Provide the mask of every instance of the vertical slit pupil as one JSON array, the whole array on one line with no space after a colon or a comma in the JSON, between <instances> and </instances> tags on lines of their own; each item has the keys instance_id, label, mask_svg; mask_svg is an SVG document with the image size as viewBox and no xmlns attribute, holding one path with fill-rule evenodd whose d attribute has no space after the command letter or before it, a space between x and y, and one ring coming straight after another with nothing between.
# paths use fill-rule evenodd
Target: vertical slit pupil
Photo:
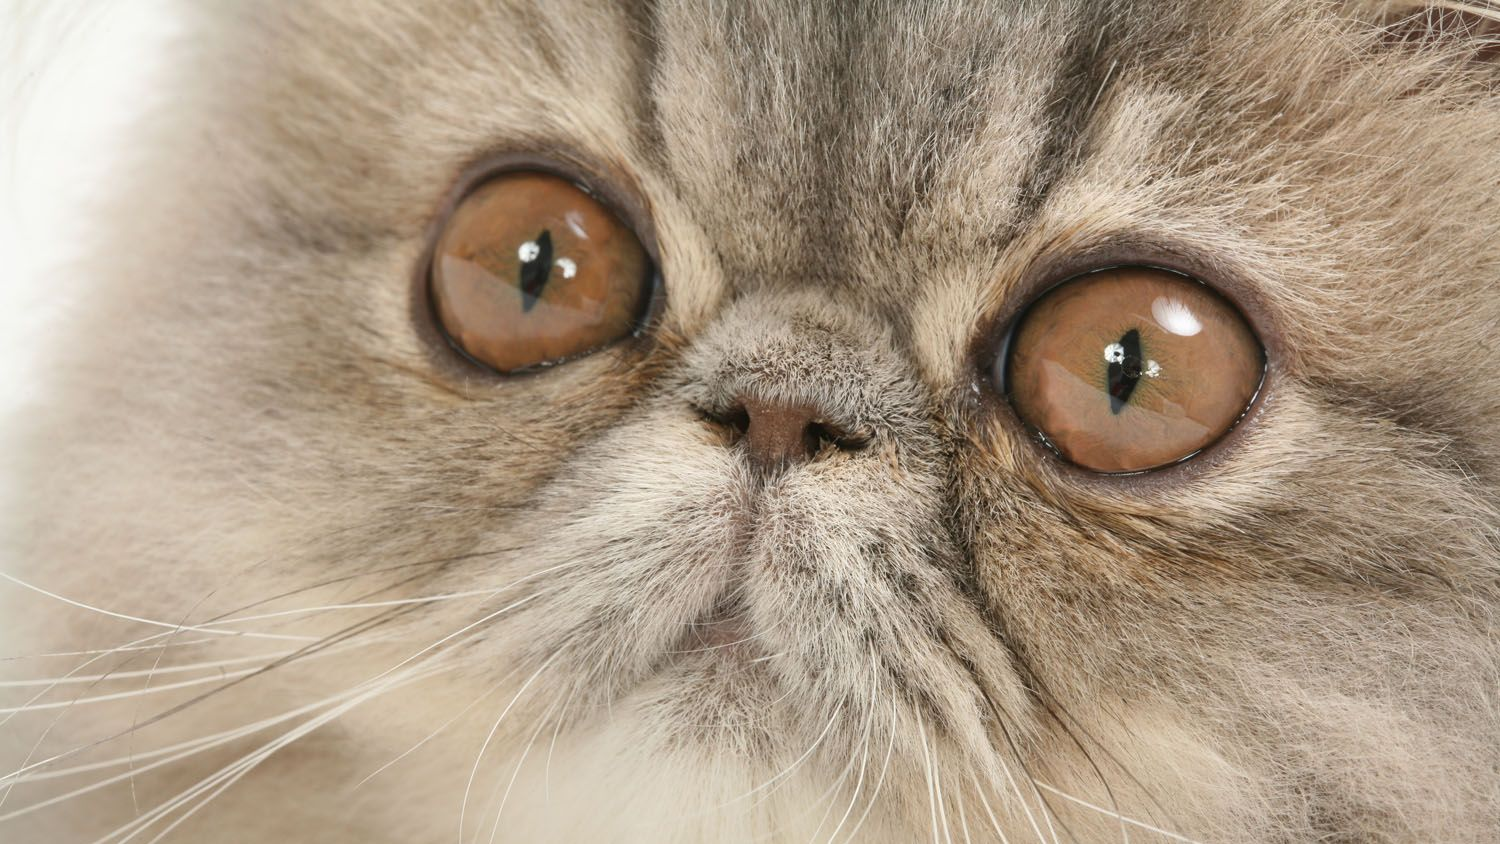
<instances>
[{"instance_id":1,"label":"vertical slit pupil","mask_svg":"<svg viewBox=\"0 0 1500 844\"><path fill-rule=\"evenodd\" d=\"M1139 333L1136 329L1130 329L1116 341L1124 349L1121 361L1108 363L1107 374L1107 388L1110 400L1111 412L1117 415L1122 411L1140 378L1142 370L1142 352Z\"/></svg>"},{"instance_id":2,"label":"vertical slit pupil","mask_svg":"<svg viewBox=\"0 0 1500 844\"><path fill-rule=\"evenodd\" d=\"M533 241L538 247L535 255L522 263L519 272L519 284L522 295L522 304L523 312L528 312L534 307L550 277L552 263L553 249L549 230L544 230Z\"/></svg>"}]
</instances>

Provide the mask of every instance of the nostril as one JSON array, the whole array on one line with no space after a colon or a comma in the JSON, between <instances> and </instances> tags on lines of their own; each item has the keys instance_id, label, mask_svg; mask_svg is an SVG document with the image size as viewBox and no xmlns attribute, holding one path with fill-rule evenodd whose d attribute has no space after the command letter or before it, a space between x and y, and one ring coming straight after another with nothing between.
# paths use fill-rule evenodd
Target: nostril
<instances>
[{"instance_id":1,"label":"nostril","mask_svg":"<svg viewBox=\"0 0 1500 844\"><path fill-rule=\"evenodd\" d=\"M723 410L708 409L699 407L694 408L701 418L722 429L731 436L732 441L737 441L745 436L748 431L750 423L750 418L748 413L742 405L737 405Z\"/></svg>"},{"instance_id":2,"label":"nostril","mask_svg":"<svg viewBox=\"0 0 1500 844\"><path fill-rule=\"evenodd\" d=\"M868 438L856 435L829 421L813 406L802 403L764 400L752 397L743 397L727 408L697 409L700 416L728 435L730 444L741 444L752 463L763 469L772 470L792 464L811 460L828 446L841 450L858 450L868 445Z\"/></svg>"},{"instance_id":3,"label":"nostril","mask_svg":"<svg viewBox=\"0 0 1500 844\"><path fill-rule=\"evenodd\" d=\"M818 444L827 443L841 450L848 451L862 450L871 443L868 437L848 432L825 421L819 420L811 423L808 428L808 433Z\"/></svg>"}]
</instances>

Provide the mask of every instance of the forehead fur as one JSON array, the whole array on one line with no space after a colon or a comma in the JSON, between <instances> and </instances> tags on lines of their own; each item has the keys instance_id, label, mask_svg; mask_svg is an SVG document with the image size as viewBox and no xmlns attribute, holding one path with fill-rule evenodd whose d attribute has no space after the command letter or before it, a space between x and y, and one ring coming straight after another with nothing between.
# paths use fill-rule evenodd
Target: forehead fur
<instances>
[{"instance_id":1,"label":"forehead fur","mask_svg":"<svg viewBox=\"0 0 1500 844\"><path fill-rule=\"evenodd\" d=\"M1136 243L1201 259L1207 274L1244 280L1248 297L1267 301L1290 363L1412 422L1462 418L1452 403L1475 392L1456 381L1494 354L1478 341L1494 317L1492 233L1494 122L1484 74L1436 46L1402 42L1387 35L1396 13L1374 4L1093 3L860 4L856 10L797 3L650 4L630 9L444 2L376 13L328 5L222 18L202 90L218 133L210 149L234 194L261 193L263 223L330 249L416 233L461 165L504 150L540 150L581 159L651 202L673 287L674 316L691 326L723 295L760 286L846 289L886 310L903 331L918 321L931 348L922 364L937 378L952 381L963 346L984 317L999 308L1025 268L1051 256ZM1380 348L1392 360L1408 359L1420 344L1423 367L1374 367L1362 350ZM1424 323L1447 326L1437 341L1418 330ZM1327 343L1334 330L1359 342Z\"/></svg>"}]
</instances>

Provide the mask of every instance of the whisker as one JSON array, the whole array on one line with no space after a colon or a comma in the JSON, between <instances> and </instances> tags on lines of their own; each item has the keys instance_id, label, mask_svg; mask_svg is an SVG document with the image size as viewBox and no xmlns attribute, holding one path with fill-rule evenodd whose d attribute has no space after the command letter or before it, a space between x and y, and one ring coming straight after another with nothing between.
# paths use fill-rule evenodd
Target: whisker
<instances>
[{"instance_id":1,"label":"whisker","mask_svg":"<svg viewBox=\"0 0 1500 844\"><path fill-rule=\"evenodd\" d=\"M256 667L200 678L193 678L175 683L128 691L107 694L90 697L78 697L71 700L32 704L13 707L0 707L0 713L9 714L40 711L70 707L76 705L97 703L134 698L217 681L223 679L231 679L245 676L261 669Z\"/></svg>"},{"instance_id":2,"label":"whisker","mask_svg":"<svg viewBox=\"0 0 1500 844\"><path fill-rule=\"evenodd\" d=\"M44 697L59 683L76 672L80 671L110 655L113 651L105 651L81 663L55 682L48 685L26 701L25 705L30 705ZM172 631L165 631L152 634L143 638L134 640L127 645L134 645L164 639L170 639ZM12 719L16 713L12 713L0 719L0 728ZM140 654L138 652L119 664L123 666ZM108 672L94 683L100 682L108 676ZM0 804L4 803L3 796L0 796ZM141 651L151 649L149 648L136 649Z\"/></svg>"},{"instance_id":3,"label":"whisker","mask_svg":"<svg viewBox=\"0 0 1500 844\"><path fill-rule=\"evenodd\" d=\"M992 826L1002 844L1010 844L985 795L985 790L979 783L977 778L971 773L970 780L974 787L976 795L979 799ZM1040 829L1037 834L1040 835Z\"/></svg>"},{"instance_id":4,"label":"whisker","mask_svg":"<svg viewBox=\"0 0 1500 844\"><path fill-rule=\"evenodd\" d=\"M861 740L861 758L859 772L848 806L827 839L830 844L837 839L839 833L852 813L864 783L869 755L869 739L874 720L874 715L878 699L879 679L879 671L872 654L871 663L872 687ZM815 842L827 815L824 817L808 843Z\"/></svg>"},{"instance_id":5,"label":"whisker","mask_svg":"<svg viewBox=\"0 0 1500 844\"><path fill-rule=\"evenodd\" d=\"M541 590L511 603L500 609L490 613L412 654L392 668L388 669L376 678L397 669L452 640L462 634L494 619L507 612L523 605L561 587L554 587L549 590Z\"/></svg>"},{"instance_id":6,"label":"whisker","mask_svg":"<svg viewBox=\"0 0 1500 844\"><path fill-rule=\"evenodd\" d=\"M68 710L64 709L42 730L22 761L22 770L27 766L38 749ZM79 671L109 655L109 651L90 658L72 669L69 674ZM169 631L153 634L127 644L132 645L163 638L170 638L173 634ZM29 706L35 703L50 692L57 684L52 684L38 692L26 701L24 706ZM6 803L13 788L13 784L8 784L0 794L0 808ZM20 712L12 712L0 719L0 726L4 726ZM78 693L75 698L82 696L93 684ZM7 777L0 777L0 782L4 781Z\"/></svg>"},{"instance_id":7,"label":"whisker","mask_svg":"<svg viewBox=\"0 0 1500 844\"><path fill-rule=\"evenodd\" d=\"M64 685L84 683L95 683L107 680L123 680L143 677L153 673L153 669L141 669L129 671L119 671L102 674L19 680L0 681L0 688L30 687L44 685ZM172 674L213 669L225 666L261 661L290 653L291 650L263 654L168 666L154 669L156 675Z\"/></svg>"},{"instance_id":8,"label":"whisker","mask_svg":"<svg viewBox=\"0 0 1500 844\"><path fill-rule=\"evenodd\" d=\"M936 737L933 742L932 762L931 766L936 808L941 825L945 844L953 844L951 833L951 828L942 787L941 768L937 756Z\"/></svg>"},{"instance_id":9,"label":"whisker","mask_svg":"<svg viewBox=\"0 0 1500 844\"><path fill-rule=\"evenodd\" d=\"M5 683L5 687L32 687L45 684L42 695L60 683L77 684L147 676L147 688L136 691L82 697L66 702L36 704L36 696L25 706L0 709L7 719L25 710L60 709L59 718L75 703L93 703L124 699L228 679L215 688L169 708L127 729L33 762L32 757L57 721L47 727L19 768L0 777L6 788L0 796L0 806L17 783L64 776L124 764L131 765L133 770L119 776L133 776L136 754L51 772L43 771L46 767L149 726L251 678L297 660L389 640L385 638L348 643L350 639L388 623L411 608L436 602L499 593L573 563L568 563L537 571L497 588L383 601L369 601L292 609L247 616L241 615L246 609L318 587L368 576L376 572L363 572L327 580L249 604L210 621L193 624L176 624L109 610L71 599L2 572L0 576L22 587L71 606L126 621L162 627L167 630L115 647L8 657L4 659L77 656L90 658L62 677L45 680L22 680ZM387 610L324 636L279 634L225 628L219 621L238 623L303 615L336 609L380 609ZM159 664L163 650L221 641L227 637L305 642L304 647L255 656L241 657L162 668ZM261 722L140 754L142 759L162 758L139 770L147 770L217 747L309 711L306 707ZM137 654L157 650L157 663L150 670L110 672L75 677L71 675L96 661L112 654ZM368 681L373 683L474 628L547 593L545 589L499 609L420 650ZM190 679L151 688L149 681L156 673L181 673L207 670L254 661L266 662L263 666ZM390 570L493 555L502 552L488 551L384 568ZM128 825L110 836L126 835L126 841L146 827L131 832ZM193 639L172 641L183 632L209 634ZM35 810L40 805L19 809L7 817ZM240 774L232 775L215 794L239 778ZM258 758L244 769L245 773L264 756ZM41 805L55 805L59 800L50 800ZM169 813L180 803L164 808ZM285 745L276 743L269 753ZM185 796L189 800L202 789ZM305 733L294 731L293 739Z\"/></svg>"},{"instance_id":10,"label":"whisker","mask_svg":"<svg viewBox=\"0 0 1500 844\"><path fill-rule=\"evenodd\" d=\"M720 808L726 807L755 794L792 775L816 750L832 729L834 725L843 713L843 708L848 699L843 697L834 708L834 713L819 735L803 754L784 770L751 790L720 805ZM757 799L757 803L769 796L770 791L765 796Z\"/></svg>"},{"instance_id":11,"label":"whisker","mask_svg":"<svg viewBox=\"0 0 1500 844\"><path fill-rule=\"evenodd\" d=\"M442 565L495 556L515 549L503 548L461 554L389 566L326 579L260 599L220 615L202 624L209 625L235 614L282 599L323 587L409 568ZM161 645L141 645L132 643L127 646L41 653L0 657L0 662L17 660L57 657L106 655L119 652L158 649ZM181 647L222 641L226 631L215 631L216 635L171 643L170 647ZM167 634L157 634L139 641L151 641ZM67 603L78 603L58 596L53 596ZM408 578L395 584L410 582ZM230 630L228 635L239 635ZM304 637L314 640L318 637Z\"/></svg>"},{"instance_id":12,"label":"whisker","mask_svg":"<svg viewBox=\"0 0 1500 844\"><path fill-rule=\"evenodd\" d=\"M920 708L914 708L923 755L923 769L928 793L931 821L931 831L934 844L938 843L938 812L934 792L934 784L926 734L924 720L921 715Z\"/></svg>"},{"instance_id":13,"label":"whisker","mask_svg":"<svg viewBox=\"0 0 1500 844\"><path fill-rule=\"evenodd\" d=\"M1037 836L1038 841L1043 842L1047 840L1031 809L1029 802L1023 794L1010 769L1008 762L1004 758L999 758L1001 769L1005 778ZM1056 834L1054 830L1053 835L1053 842L1056 844Z\"/></svg>"},{"instance_id":14,"label":"whisker","mask_svg":"<svg viewBox=\"0 0 1500 844\"><path fill-rule=\"evenodd\" d=\"M225 636L272 639L288 641L316 641L317 637L262 633L218 629L210 627L184 625L111 611L68 598L21 580L7 573L0 572L0 577L22 587L72 606L117 619L166 628L172 631L181 631L185 630Z\"/></svg>"},{"instance_id":15,"label":"whisker","mask_svg":"<svg viewBox=\"0 0 1500 844\"><path fill-rule=\"evenodd\" d=\"M149 650L157 650L164 645L125 645L112 648L101 648L71 651L48 652L0 657L0 662L21 661L19 660L104 655ZM209 643L221 643L224 639L215 636L173 642L166 646L174 648ZM171 635L168 633L161 633L152 635L152 639Z\"/></svg>"},{"instance_id":16,"label":"whisker","mask_svg":"<svg viewBox=\"0 0 1500 844\"><path fill-rule=\"evenodd\" d=\"M1002 737L1030 783L1041 808L1043 820L1051 834L1053 844L1059 844L1056 830L1051 821L1056 812L1035 785L1036 781L1026 764L1024 756L1005 724L1005 716L990 698L985 697L994 715L996 724ZM1047 839L1042 833L1033 813L1028 799L1024 797L1002 752L997 747L993 759L998 762L1005 778L1037 836L1037 840L1045 843ZM988 772L989 779L994 780L993 772ZM1077 840L1069 831L1069 839Z\"/></svg>"},{"instance_id":17,"label":"whisker","mask_svg":"<svg viewBox=\"0 0 1500 844\"><path fill-rule=\"evenodd\" d=\"M497 590L491 589L482 589L446 594L380 601L371 601L296 608L247 616L230 616L223 621L239 622L254 621L324 612L417 605L421 605L478 596L493 596Z\"/></svg>"},{"instance_id":18,"label":"whisker","mask_svg":"<svg viewBox=\"0 0 1500 844\"><path fill-rule=\"evenodd\" d=\"M83 744L43 760L33 763L28 756L19 769L1 777L0 781L77 754L96 746L112 741L178 713L232 687L304 656L322 651L389 620L400 612L402 608L395 609L346 627L274 661L256 671L231 680L222 685L169 708L143 722L134 725L130 728ZM4 800L4 796L0 796L0 805ZM375 642L361 643L361 646ZM54 721L49 730L58 722ZM160 636L169 634L154 634Z\"/></svg>"},{"instance_id":19,"label":"whisker","mask_svg":"<svg viewBox=\"0 0 1500 844\"><path fill-rule=\"evenodd\" d=\"M241 612L286 598L324 587L390 572L419 567L442 566L457 562L486 558L513 551L515 548L507 548L470 552L425 560L392 565L326 579L266 597L240 607L224 615ZM403 579L379 591L406 583L423 575L419 574L411 578Z\"/></svg>"},{"instance_id":20,"label":"whisker","mask_svg":"<svg viewBox=\"0 0 1500 844\"><path fill-rule=\"evenodd\" d=\"M1040 701L1045 711L1062 729L1064 734L1083 755L1103 788L1111 806L1117 811L1119 807L1109 782L1080 737L1086 738L1135 785L1157 809L1170 818L1170 814L1154 794L1115 754L1080 723L1062 703L1043 686L1039 685ZM1122 825L1121 830L1122 838L1128 835Z\"/></svg>"},{"instance_id":21,"label":"whisker","mask_svg":"<svg viewBox=\"0 0 1500 844\"><path fill-rule=\"evenodd\" d=\"M506 717L528 688L563 651L561 647L539 666L536 670L522 685L494 722L477 755L467 782L460 809L458 828L458 841L462 844L467 805L474 780L487 749Z\"/></svg>"},{"instance_id":22,"label":"whisker","mask_svg":"<svg viewBox=\"0 0 1500 844\"><path fill-rule=\"evenodd\" d=\"M887 751L876 786L861 815L850 832L846 841L855 842L857 834L875 807L884 784L890 763L893 757L897 731L896 724L898 717L898 702L895 694L891 694L891 712L888 724L889 739Z\"/></svg>"},{"instance_id":23,"label":"whisker","mask_svg":"<svg viewBox=\"0 0 1500 844\"><path fill-rule=\"evenodd\" d=\"M488 841L492 844L496 837L503 812L518 776L536 740L545 727L553 712L560 703L560 701L554 703L538 721L537 727L532 734L521 754L515 766L495 814ZM488 813L488 804L495 797L493 793L480 817L481 821Z\"/></svg>"},{"instance_id":24,"label":"whisker","mask_svg":"<svg viewBox=\"0 0 1500 844\"><path fill-rule=\"evenodd\" d=\"M955 791L956 807L964 838L965 844L972 844L972 841L967 823L965 807L965 802L963 798L962 791Z\"/></svg>"},{"instance_id":25,"label":"whisker","mask_svg":"<svg viewBox=\"0 0 1500 844\"><path fill-rule=\"evenodd\" d=\"M1028 769L1023 768L1023 772L1026 776L1034 794L1037 798L1042 810L1040 814L1051 836L1053 844L1061 844L1053 821L1056 817L1061 824L1061 819L1057 817L1056 812L1051 805L1037 788L1037 781ZM1076 837L1069 831L1069 838L1076 843Z\"/></svg>"},{"instance_id":26,"label":"whisker","mask_svg":"<svg viewBox=\"0 0 1500 844\"><path fill-rule=\"evenodd\" d=\"M180 635L180 628L204 602L213 596L217 590L211 590L201 597L187 610L179 620L179 630L174 632L162 642L162 646L156 651L151 668L143 684L142 694L149 690L155 675L155 671L160 665L172 640ZM130 775L129 786L132 808L137 816L140 812L134 772L135 726L139 721L140 701L138 696L132 706L131 729L127 742L128 771ZM135 657L130 657L119 664L124 665ZM82 698L75 697L72 703L77 704Z\"/></svg>"},{"instance_id":27,"label":"whisker","mask_svg":"<svg viewBox=\"0 0 1500 844\"><path fill-rule=\"evenodd\" d=\"M1097 805L1083 799L1062 791L1038 780L1037 787L1064 799L1122 822L1157 834L1184 844L1203 844L1196 840L1170 831Z\"/></svg>"},{"instance_id":28,"label":"whisker","mask_svg":"<svg viewBox=\"0 0 1500 844\"><path fill-rule=\"evenodd\" d=\"M502 687L516 672L512 670L505 675L485 692L478 696L455 715L402 753L386 762L360 780L350 790L356 790L370 780L399 762L420 748L455 723L476 706Z\"/></svg>"},{"instance_id":29,"label":"whisker","mask_svg":"<svg viewBox=\"0 0 1500 844\"><path fill-rule=\"evenodd\" d=\"M251 735L264 729L349 698L360 690L356 687L272 717L233 729L140 754L142 758L171 754L162 759L52 797L0 816L1 823L127 780L132 775L152 770L224 745L236 739ZM61 772L48 772L23 778L23 783L125 764L128 757L123 757L77 767Z\"/></svg>"},{"instance_id":30,"label":"whisker","mask_svg":"<svg viewBox=\"0 0 1500 844\"><path fill-rule=\"evenodd\" d=\"M119 844L129 841L148 829L158 821L203 792L213 789L204 799L168 826L152 840L158 841L276 752L370 699L386 693L418 679L448 670L456 666L441 666L424 670L415 670L362 693L329 711L305 722L256 750L205 778L152 810L99 839L95 844L103 844L117 838Z\"/></svg>"},{"instance_id":31,"label":"whisker","mask_svg":"<svg viewBox=\"0 0 1500 844\"><path fill-rule=\"evenodd\" d=\"M169 746L139 753L133 756L148 759L170 754L170 758L134 769L47 800L0 816L0 822L14 818L129 778L135 772L148 771L215 748L235 739L251 734L337 701L351 692L334 695L317 702L243 726ZM131 763L132 756L121 756L115 758L55 771L43 771L27 775L9 774L0 780L13 779L12 785L68 776Z\"/></svg>"},{"instance_id":32,"label":"whisker","mask_svg":"<svg viewBox=\"0 0 1500 844\"><path fill-rule=\"evenodd\" d=\"M188 749L193 751L175 756L171 761L176 761L209 749L229 740L253 733L314 710L340 698L341 693L311 704L307 704L277 715L231 729L135 754L137 759L150 759ZM15 781L19 784L65 777L128 764L130 756L122 756L67 768L37 772L19 776ZM11 815L0 816L0 820L6 820ZM16 815L22 814L23 810L17 810Z\"/></svg>"},{"instance_id":33,"label":"whisker","mask_svg":"<svg viewBox=\"0 0 1500 844\"><path fill-rule=\"evenodd\" d=\"M544 801L550 803L550 775L553 757L559 735L578 691L578 685L575 681L570 687L565 697L566 702L556 722L549 745L548 753L544 769Z\"/></svg>"}]
</instances>

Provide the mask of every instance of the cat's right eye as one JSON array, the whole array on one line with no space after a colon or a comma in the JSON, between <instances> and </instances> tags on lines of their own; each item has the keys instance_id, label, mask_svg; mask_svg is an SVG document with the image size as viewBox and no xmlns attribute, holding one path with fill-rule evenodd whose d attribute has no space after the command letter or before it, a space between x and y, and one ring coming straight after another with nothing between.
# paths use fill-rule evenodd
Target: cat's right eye
<instances>
[{"instance_id":1,"label":"cat's right eye","mask_svg":"<svg viewBox=\"0 0 1500 844\"><path fill-rule=\"evenodd\" d=\"M442 329L454 345L475 361L502 373L512 373L566 361L591 353L635 331L649 302L654 271L649 256L635 232L597 199L567 179L537 171L512 171L489 179L464 197L445 222L434 251L428 279L432 303Z\"/></svg>"}]
</instances>

